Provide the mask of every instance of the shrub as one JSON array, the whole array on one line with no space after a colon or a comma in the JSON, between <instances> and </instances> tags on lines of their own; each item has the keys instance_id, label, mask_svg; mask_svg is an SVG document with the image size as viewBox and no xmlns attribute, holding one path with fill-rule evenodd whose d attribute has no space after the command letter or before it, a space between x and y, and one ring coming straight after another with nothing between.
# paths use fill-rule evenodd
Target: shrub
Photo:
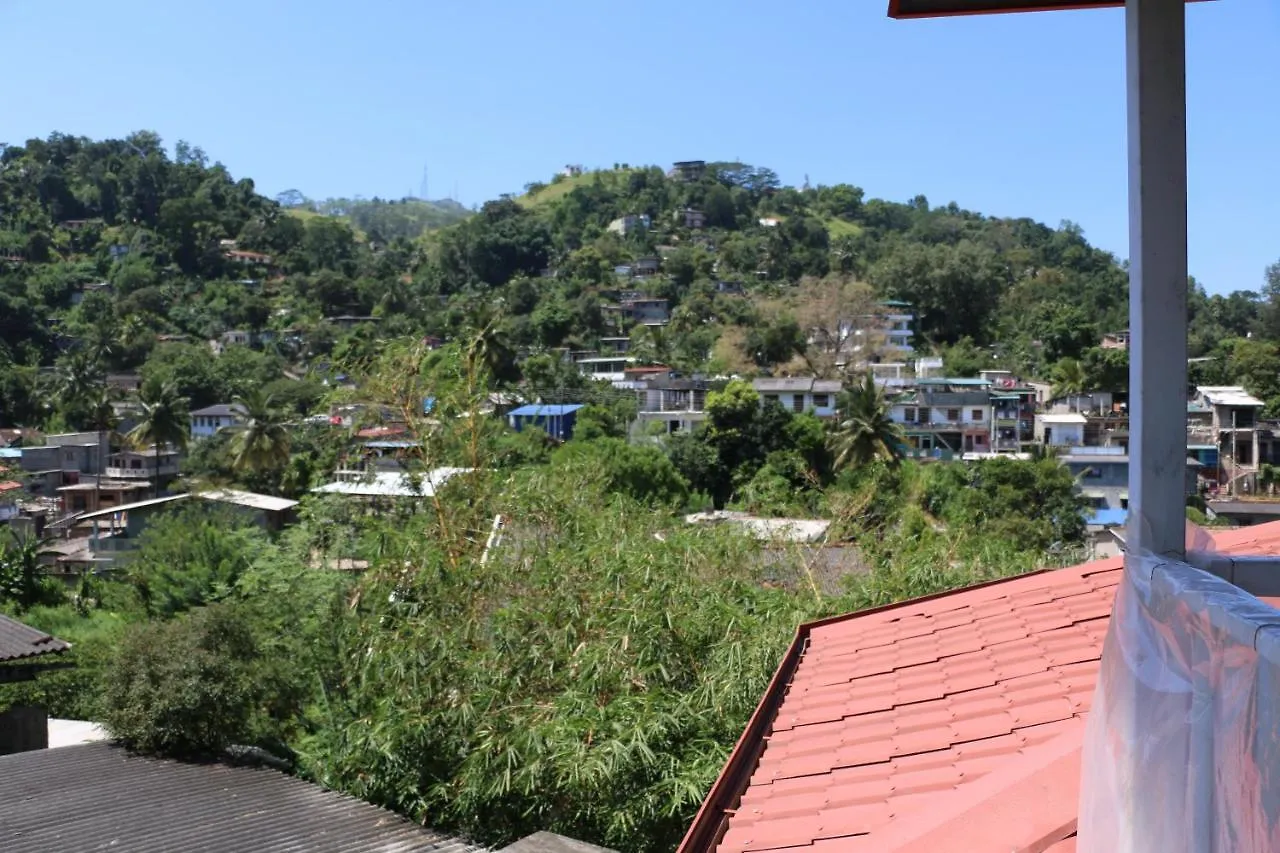
<instances>
[{"instance_id":1,"label":"shrub","mask_svg":"<svg viewBox=\"0 0 1280 853\"><path fill-rule=\"evenodd\" d=\"M124 637L112 665L105 671L101 694L102 720L108 731L131 748L144 752L183 756L210 755L251 736L256 708L263 692L257 677L258 646L246 621L231 605L211 605L168 622L155 622L136 626Z\"/></svg>"}]
</instances>

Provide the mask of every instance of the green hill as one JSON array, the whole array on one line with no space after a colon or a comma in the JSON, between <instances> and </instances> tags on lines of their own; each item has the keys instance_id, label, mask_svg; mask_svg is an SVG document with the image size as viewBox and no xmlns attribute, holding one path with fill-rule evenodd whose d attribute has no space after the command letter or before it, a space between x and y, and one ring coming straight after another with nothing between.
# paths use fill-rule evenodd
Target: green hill
<instances>
[{"instance_id":1,"label":"green hill","mask_svg":"<svg viewBox=\"0 0 1280 853\"><path fill-rule=\"evenodd\" d=\"M319 202L306 201L286 208L290 214L298 217L327 216L346 220L362 235L375 235L385 242L398 238L413 239L427 231L445 227L460 221L470 215L470 211L458 202L451 200L428 201L414 198L387 201L376 199L330 199Z\"/></svg>"}]
</instances>

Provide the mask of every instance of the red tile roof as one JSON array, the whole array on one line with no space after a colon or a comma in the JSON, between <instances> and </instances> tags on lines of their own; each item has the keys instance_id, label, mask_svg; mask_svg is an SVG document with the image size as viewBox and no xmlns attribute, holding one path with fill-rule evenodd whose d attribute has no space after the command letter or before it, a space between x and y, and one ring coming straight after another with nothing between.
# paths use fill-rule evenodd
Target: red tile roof
<instances>
[{"instance_id":1,"label":"red tile roof","mask_svg":"<svg viewBox=\"0 0 1280 853\"><path fill-rule=\"evenodd\" d=\"M766 694L679 849L739 853L801 847L808 851L912 853L1043 851L1074 853L1080 755L1084 730L1122 561L1114 559L997 582L802 626ZM1280 522L1214 534L1215 549L1238 554L1280 554Z\"/></svg>"},{"instance_id":2,"label":"red tile roof","mask_svg":"<svg viewBox=\"0 0 1280 853\"><path fill-rule=\"evenodd\" d=\"M0 492L10 491L23 488L21 482L11 481L0 482ZM0 470L6 470L8 469L0 468Z\"/></svg>"}]
</instances>

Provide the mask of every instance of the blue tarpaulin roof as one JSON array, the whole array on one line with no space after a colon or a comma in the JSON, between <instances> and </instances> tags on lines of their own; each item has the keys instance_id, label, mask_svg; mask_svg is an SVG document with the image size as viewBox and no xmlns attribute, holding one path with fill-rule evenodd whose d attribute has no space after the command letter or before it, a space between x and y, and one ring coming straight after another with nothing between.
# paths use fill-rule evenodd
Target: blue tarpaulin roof
<instances>
[{"instance_id":1,"label":"blue tarpaulin roof","mask_svg":"<svg viewBox=\"0 0 1280 853\"><path fill-rule=\"evenodd\" d=\"M547 416L560 416L571 413L584 408L584 404L530 404L511 410L508 414L514 416L530 417Z\"/></svg>"},{"instance_id":2,"label":"blue tarpaulin roof","mask_svg":"<svg viewBox=\"0 0 1280 853\"><path fill-rule=\"evenodd\" d=\"M1086 523L1091 526L1100 526L1104 527L1123 526L1127 520L1127 510L1123 509L1097 509L1086 519Z\"/></svg>"}]
</instances>

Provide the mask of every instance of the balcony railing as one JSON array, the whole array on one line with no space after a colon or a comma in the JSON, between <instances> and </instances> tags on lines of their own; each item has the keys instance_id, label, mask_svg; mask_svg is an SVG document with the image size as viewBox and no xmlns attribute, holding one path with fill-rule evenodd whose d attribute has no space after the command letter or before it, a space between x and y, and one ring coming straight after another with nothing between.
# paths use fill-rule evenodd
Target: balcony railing
<instances>
[{"instance_id":1,"label":"balcony railing","mask_svg":"<svg viewBox=\"0 0 1280 853\"><path fill-rule=\"evenodd\" d=\"M107 478L116 479L150 479L157 476L157 468L152 463L138 468L128 467L106 466L104 473ZM158 476L163 477L177 476L179 472L179 467L176 463L162 464L158 467Z\"/></svg>"}]
</instances>

